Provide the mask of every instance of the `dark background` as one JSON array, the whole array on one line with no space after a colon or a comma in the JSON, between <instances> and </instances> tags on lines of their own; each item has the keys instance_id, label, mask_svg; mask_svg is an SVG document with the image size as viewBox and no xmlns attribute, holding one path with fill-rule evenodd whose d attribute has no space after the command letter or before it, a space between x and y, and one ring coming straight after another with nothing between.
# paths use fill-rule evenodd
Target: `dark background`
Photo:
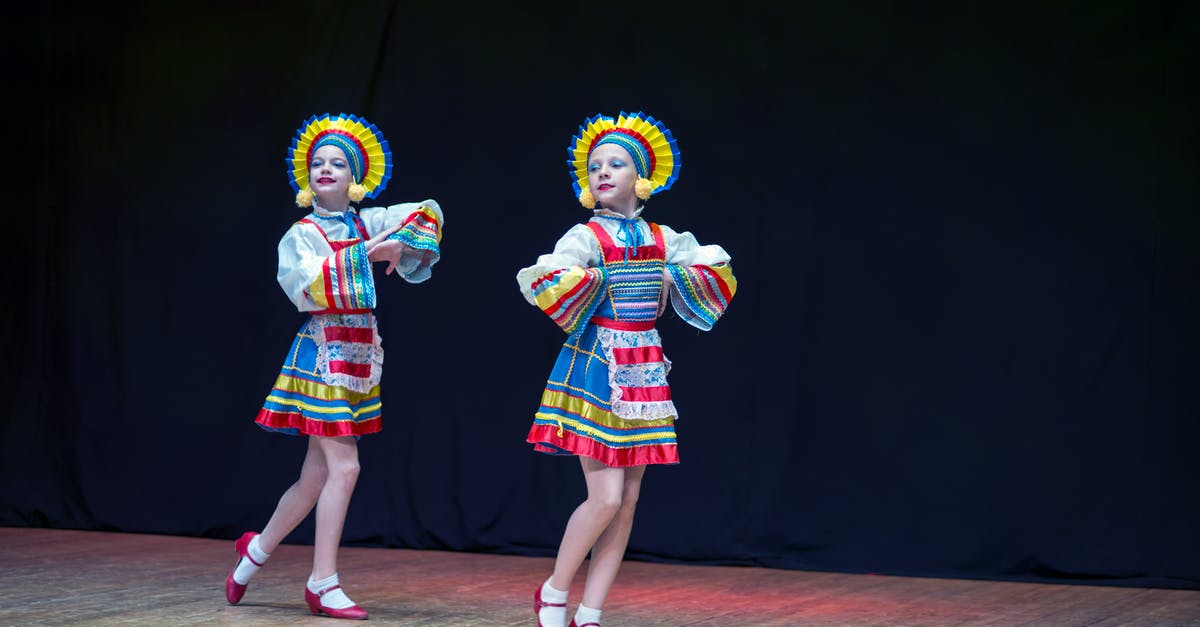
<instances>
[{"instance_id":1,"label":"dark background","mask_svg":"<svg viewBox=\"0 0 1200 627\"><path fill-rule=\"evenodd\" d=\"M1192 5L1150 2L818 3L744 2L698 10L695 3L341 3L339 2L44 4L19 38L29 87L9 94L26 112L9 118L8 189L32 198L11 212L0 436L0 524L231 538L262 525L301 465L304 441L262 431L251 423L302 320L275 283L275 243L302 211L294 207L284 168L285 147L311 113L356 112L378 125L392 144L396 171L379 204L436 198L446 210L443 260L425 285L382 279L379 316L387 354L384 432L361 440L362 476L346 522L346 543L551 556L584 486L576 461L534 454L523 440L562 334L520 296L513 276L587 213L574 201L564 161L569 137L589 114L643 110L665 121L680 141L683 168L677 185L651 201L646 216L729 249L741 288L725 318L706 335L671 317L660 325L670 357L683 464L648 471L630 548L631 557L837 571L1200 587L1200 419L1197 314L1197 48L1200 14ZM311 518L290 539L311 542Z\"/></svg>"}]
</instances>

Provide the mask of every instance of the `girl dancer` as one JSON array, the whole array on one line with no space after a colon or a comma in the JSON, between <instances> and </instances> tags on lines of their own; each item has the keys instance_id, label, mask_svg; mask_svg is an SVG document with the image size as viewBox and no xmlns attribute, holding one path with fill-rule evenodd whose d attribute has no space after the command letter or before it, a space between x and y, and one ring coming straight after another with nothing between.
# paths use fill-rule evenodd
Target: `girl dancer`
<instances>
[{"instance_id":1,"label":"girl dancer","mask_svg":"<svg viewBox=\"0 0 1200 627\"><path fill-rule=\"evenodd\" d=\"M649 115L623 113L615 119L600 114L585 121L569 145L571 178L580 203L593 211L592 219L567 231L550 254L541 255L535 265L520 270L516 278L525 299L551 317L569 335L550 374L527 439L538 452L579 457L589 496L569 518L551 577L533 594L539 626L564 626L568 589L585 556L591 556L582 602L570 624L574 627L598 626L601 610L623 558L646 464L678 464L674 423L677 416L666 377L672 363L664 356L655 323L670 299L676 313L692 326L708 331L724 311L737 288L727 254L719 245L700 246L693 235L643 220L643 200L672 186L680 171L679 151L670 130Z\"/></svg>"},{"instance_id":2,"label":"girl dancer","mask_svg":"<svg viewBox=\"0 0 1200 627\"><path fill-rule=\"evenodd\" d=\"M347 510L359 471L357 438L381 429L380 379L383 361L382 343L372 311L376 303L376 285L371 262L386 262L385 274L396 273L410 283L425 281L440 258L442 211L434 200L355 210L349 203L373 198L383 190L391 176L392 162L388 144L377 127L354 115L312 116L298 131L288 152L289 176L299 206L313 210L289 229L279 244L278 282L299 310L310 315L294 339L280 373L255 421L264 429L308 437L307 452L297 481L285 491L262 533L246 532L234 545L239 558L226 580L226 598L231 605L241 601L248 582L287 535L315 508L316 520L313 567L304 591L311 612L339 618L366 619L368 614L345 594L338 583L337 553Z\"/></svg>"}]
</instances>

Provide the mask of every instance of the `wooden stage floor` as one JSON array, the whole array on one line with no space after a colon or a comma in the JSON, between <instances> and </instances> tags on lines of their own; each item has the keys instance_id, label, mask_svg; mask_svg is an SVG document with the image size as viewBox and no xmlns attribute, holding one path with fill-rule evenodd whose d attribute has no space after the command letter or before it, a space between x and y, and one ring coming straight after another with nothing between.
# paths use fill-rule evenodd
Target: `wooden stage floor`
<instances>
[{"instance_id":1,"label":"wooden stage floor","mask_svg":"<svg viewBox=\"0 0 1200 627\"><path fill-rule=\"evenodd\" d=\"M737 567L625 563L603 614L604 626L911 625L1200 625L1200 591L1038 584L841 574ZM301 591L310 567L311 547L283 545L252 583L242 603L233 607L224 602L223 582L234 558L232 541L148 535L0 527L0 625L198 625L356 624L309 615ZM437 626L534 625L531 603L532 590L549 575L551 559L432 551L344 547L340 554L342 581L349 594L371 614L369 624ZM582 574L573 591L570 613L582 592Z\"/></svg>"}]
</instances>

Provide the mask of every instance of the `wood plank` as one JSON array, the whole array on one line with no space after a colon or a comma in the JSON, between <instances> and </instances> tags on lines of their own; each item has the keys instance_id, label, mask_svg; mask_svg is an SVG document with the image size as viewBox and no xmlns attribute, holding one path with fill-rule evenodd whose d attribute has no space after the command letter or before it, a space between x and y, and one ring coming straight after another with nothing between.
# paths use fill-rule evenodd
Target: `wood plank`
<instances>
[{"instance_id":1,"label":"wood plank","mask_svg":"<svg viewBox=\"0 0 1200 627\"><path fill-rule=\"evenodd\" d=\"M953 625L1200 625L1200 591L1021 583L860 575L756 568L625 563L604 612L605 626ZM179 625L215 624L270 625L300 621L309 624L347 624L343 621L310 616L303 599L303 586L311 565L311 546L283 545L255 579L241 604L230 607L223 598L223 580L233 562L233 541L151 535L0 527L0 620L1 624ZM349 594L370 612L372 624L435 626L532 625L531 594L551 571L551 559L450 552L344 547L340 553L342 581ZM582 591L582 568L571 598L571 612Z\"/></svg>"}]
</instances>

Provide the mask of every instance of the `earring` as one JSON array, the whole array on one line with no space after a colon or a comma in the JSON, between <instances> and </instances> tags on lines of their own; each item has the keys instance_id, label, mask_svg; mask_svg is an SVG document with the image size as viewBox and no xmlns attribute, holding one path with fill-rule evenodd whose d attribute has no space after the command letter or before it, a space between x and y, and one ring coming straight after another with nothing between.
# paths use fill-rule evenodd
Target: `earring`
<instances>
[{"instance_id":1,"label":"earring","mask_svg":"<svg viewBox=\"0 0 1200 627\"><path fill-rule=\"evenodd\" d=\"M314 194L310 188L306 186L305 188L296 194L295 202L298 207L305 208L311 207L313 204Z\"/></svg>"},{"instance_id":2,"label":"earring","mask_svg":"<svg viewBox=\"0 0 1200 627\"><path fill-rule=\"evenodd\" d=\"M348 196L351 201L358 202L365 198L367 190L362 184L356 183L350 185L348 191Z\"/></svg>"},{"instance_id":3,"label":"earring","mask_svg":"<svg viewBox=\"0 0 1200 627\"><path fill-rule=\"evenodd\" d=\"M594 209L596 205L596 201L592 193L589 188L583 189L578 198L581 205L588 209Z\"/></svg>"},{"instance_id":4,"label":"earring","mask_svg":"<svg viewBox=\"0 0 1200 627\"><path fill-rule=\"evenodd\" d=\"M646 200L651 196L653 189L651 181L643 177L639 177L635 184L635 195L642 200Z\"/></svg>"}]
</instances>

